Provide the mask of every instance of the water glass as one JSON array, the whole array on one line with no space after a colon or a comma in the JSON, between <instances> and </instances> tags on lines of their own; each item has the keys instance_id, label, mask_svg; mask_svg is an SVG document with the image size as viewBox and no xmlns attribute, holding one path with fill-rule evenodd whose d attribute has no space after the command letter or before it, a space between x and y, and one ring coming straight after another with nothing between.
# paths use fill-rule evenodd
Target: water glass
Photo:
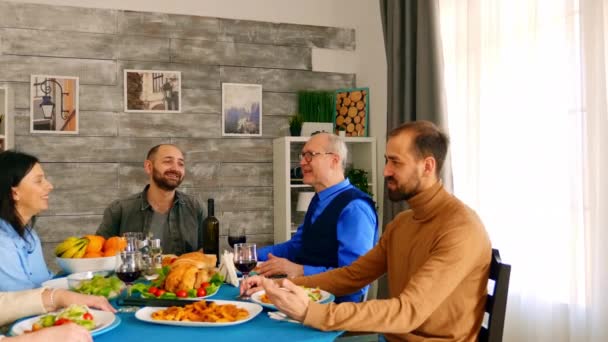
<instances>
[{"instance_id":1,"label":"water glass","mask_svg":"<svg viewBox=\"0 0 608 342\"><path fill-rule=\"evenodd\" d=\"M163 260L162 253L161 240L159 239L151 239L150 242L150 253L152 261L152 268L155 273L157 270L162 268L162 258Z\"/></svg>"},{"instance_id":2,"label":"water glass","mask_svg":"<svg viewBox=\"0 0 608 342\"><path fill-rule=\"evenodd\" d=\"M162 254L161 240L159 239L152 239L149 241L150 253L153 257L154 256L161 254Z\"/></svg>"}]
</instances>

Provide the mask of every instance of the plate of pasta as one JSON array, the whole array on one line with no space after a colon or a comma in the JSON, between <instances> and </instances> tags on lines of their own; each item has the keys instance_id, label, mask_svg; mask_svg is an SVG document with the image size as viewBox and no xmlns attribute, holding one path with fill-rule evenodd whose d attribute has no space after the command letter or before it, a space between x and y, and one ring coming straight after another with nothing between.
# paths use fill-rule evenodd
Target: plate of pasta
<instances>
[{"instance_id":1,"label":"plate of pasta","mask_svg":"<svg viewBox=\"0 0 608 342\"><path fill-rule=\"evenodd\" d=\"M140 309L135 313L135 317L140 320L149 323L169 325L197 327L211 327L235 325L244 323L252 319L260 313L263 309L260 305L253 303L222 300L206 301L205 300L182 306L164 307L145 307Z\"/></svg>"},{"instance_id":2,"label":"plate of pasta","mask_svg":"<svg viewBox=\"0 0 608 342\"><path fill-rule=\"evenodd\" d=\"M307 293L310 299L315 302L322 303L329 303L335 301L335 296L327 291L322 290L318 288L310 288L302 286L302 287ZM276 306L270 301L264 290L252 294L250 300L262 306L267 308L277 310Z\"/></svg>"}]
</instances>

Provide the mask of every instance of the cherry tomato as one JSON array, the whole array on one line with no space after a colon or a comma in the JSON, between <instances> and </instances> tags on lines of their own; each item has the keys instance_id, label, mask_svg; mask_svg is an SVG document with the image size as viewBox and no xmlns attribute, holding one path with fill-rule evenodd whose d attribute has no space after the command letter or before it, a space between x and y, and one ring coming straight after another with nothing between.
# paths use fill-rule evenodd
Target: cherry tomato
<instances>
[{"instance_id":1,"label":"cherry tomato","mask_svg":"<svg viewBox=\"0 0 608 342\"><path fill-rule=\"evenodd\" d=\"M61 319L56 320L54 324L56 326L62 325L64 324L71 323L72 321L66 318L59 318Z\"/></svg>"},{"instance_id":2,"label":"cherry tomato","mask_svg":"<svg viewBox=\"0 0 608 342\"><path fill-rule=\"evenodd\" d=\"M206 287L201 287L197 289L197 297L202 297L206 296L207 292L205 288Z\"/></svg>"},{"instance_id":3,"label":"cherry tomato","mask_svg":"<svg viewBox=\"0 0 608 342\"><path fill-rule=\"evenodd\" d=\"M92 314L88 312L84 314L83 317L84 320L92 320L94 319Z\"/></svg>"},{"instance_id":4,"label":"cherry tomato","mask_svg":"<svg viewBox=\"0 0 608 342\"><path fill-rule=\"evenodd\" d=\"M204 282L199 286L202 288L206 288L211 285L210 284L209 282Z\"/></svg>"},{"instance_id":5,"label":"cherry tomato","mask_svg":"<svg viewBox=\"0 0 608 342\"><path fill-rule=\"evenodd\" d=\"M156 292L157 293L159 289L157 287L153 286L152 286L148 289L148 293L152 294L156 296Z\"/></svg>"},{"instance_id":6,"label":"cherry tomato","mask_svg":"<svg viewBox=\"0 0 608 342\"><path fill-rule=\"evenodd\" d=\"M166 292L164 289L158 289L155 294L158 298L159 297Z\"/></svg>"},{"instance_id":7,"label":"cherry tomato","mask_svg":"<svg viewBox=\"0 0 608 342\"><path fill-rule=\"evenodd\" d=\"M176 292L176 296L180 298L184 298L188 296L188 295L187 291L183 290L180 290Z\"/></svg>"}]
</instances>

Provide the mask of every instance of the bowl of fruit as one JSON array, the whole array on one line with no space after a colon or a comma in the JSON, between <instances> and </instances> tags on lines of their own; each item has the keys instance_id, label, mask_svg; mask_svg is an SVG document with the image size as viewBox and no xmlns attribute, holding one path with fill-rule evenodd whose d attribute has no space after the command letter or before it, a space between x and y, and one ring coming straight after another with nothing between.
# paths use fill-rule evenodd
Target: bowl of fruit
<instances>
[{"instance_id":1,"label":"bowl of fruit","mask_svg":"<svg viewBox=\"0 0 608 342\"><path fill-rule=\"evenodd\" d=\"M75 237L69 237L59 244L55 249L56 261L60 268L67 274L91 271L111 271L115 269L118 261L118 253L126 248L126 241L120 237L113 237L106 239L100 236L92 235L87 235L81 238Z\"/></svg>"}]
</instances>

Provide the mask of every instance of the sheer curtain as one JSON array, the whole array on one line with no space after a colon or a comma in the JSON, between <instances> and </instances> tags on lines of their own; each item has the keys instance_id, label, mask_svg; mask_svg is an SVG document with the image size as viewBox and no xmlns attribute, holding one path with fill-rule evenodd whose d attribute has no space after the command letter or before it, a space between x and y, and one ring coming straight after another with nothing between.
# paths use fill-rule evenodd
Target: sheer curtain
<instances>
[{"instance_id":1,"label":"sheer curtain","mask_svg":"<svg viewBox=\"0 0 608 342\"><path fill-rule=\"evenodd\" d=\"M452 144L452 162L455 194L477 210L486 225L494 246L500 250L504 260L512 265L512 271L504 341L607 341L607 296L601 293L602 287L608 288L608 254L602 246L608 244L606 209L608 164L607 117L606 108L607 2L602 0L536 0L516 1L494 0L440 0L440 21L443 46L448 119Z\"/></svg>"},{"instance_id":2,"label":"sheer curtain","mask_svg":"<svg viewBox=\"0 0 608 342\"><path fill-rule=\"evenodd\" d=\"M608 69L608 0L581 0L582 55L585 114L585 167L584 200L585 208L584 223L587 234L586 242L587 272L584 274L587 288L586 329L588 340L599 341L608 341L608 297L605 292L608 287L608 225L608 139L608 93L607 89Z\"/></svg>"}]
</instances>

